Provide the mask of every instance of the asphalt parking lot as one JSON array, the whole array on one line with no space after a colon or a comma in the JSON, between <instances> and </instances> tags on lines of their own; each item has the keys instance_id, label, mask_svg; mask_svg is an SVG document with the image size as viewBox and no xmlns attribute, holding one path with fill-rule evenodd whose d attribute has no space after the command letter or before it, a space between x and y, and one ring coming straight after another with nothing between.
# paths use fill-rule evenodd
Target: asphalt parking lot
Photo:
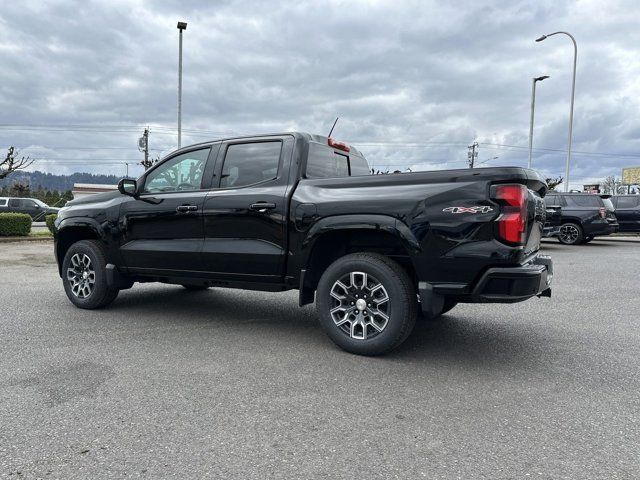
<instances>
[{"instance_id":1,"label":"asphalt parking lot","mask_svg":"<svg viewBox=\"0 0 640 480\"><path fill-rule=\"evenodd\" d=\"M553 256L556 272L552 299L535 299L515 305L458 305L438 323L421 323L401 349L380 358L357 357L337 349L317 326L314 307L298 308L296 292L268 293L216 289L190 293L177 286L146 284L121 293L110 309L89 312L77 309L67 301L53 261L51 242L0 244L0 478L384 478L639 478L640 470L640 241L596 240L587 246L564 247L555 242L545 243L544 250Z\"/></svg>"}]
</instances>

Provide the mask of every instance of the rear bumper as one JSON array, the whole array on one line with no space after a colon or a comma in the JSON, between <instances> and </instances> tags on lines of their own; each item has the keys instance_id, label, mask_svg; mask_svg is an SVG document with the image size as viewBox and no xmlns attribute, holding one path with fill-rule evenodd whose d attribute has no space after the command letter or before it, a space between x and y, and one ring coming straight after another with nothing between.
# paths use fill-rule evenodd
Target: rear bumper
<instances>
[{"instance_id":1,"label":"rear bumper","mask_svg":"<svg viewBox=\"0 0 640 480\"><path fill-rule=\"evenodd\" d=\"M484 302L513 303L523 301L535 296L551 296L551 285L553 277L553 265L550 256L540 255L529 264L517 267L504 268L500 267L488 269L477 283L470 296L471 302Z\"/></svg>"},{"instance_id":2,"label":"rear bumper","mask_svg":"<svg viewBox=\"0 0 640 480\"><path fill-rule=\"evenodd\" d=\"M425 282L419 282L419 293L421 301L421 307L425 313L432 313L437 312L445 297L457 302L472 303L514 303L523 301L536 296L551 296L551 285L553 277L553 264L551 258L545 255L539 255L527 264L511 267L492 267L486 270L475 284L432 284Z\"/></svg>"},{"instance_id":3,"label":"rear bumper","mask_svg":"<svg viewBox=\"0 0 640 480\"><path fill-rule=\"evenodd\" d=\"M613 233L617 233L619 230L619 223L605 223L607 224L594 225L589 229L585 229L585 234L592 236L602 236L609 235Z\"/></svg>"}]
</instances>

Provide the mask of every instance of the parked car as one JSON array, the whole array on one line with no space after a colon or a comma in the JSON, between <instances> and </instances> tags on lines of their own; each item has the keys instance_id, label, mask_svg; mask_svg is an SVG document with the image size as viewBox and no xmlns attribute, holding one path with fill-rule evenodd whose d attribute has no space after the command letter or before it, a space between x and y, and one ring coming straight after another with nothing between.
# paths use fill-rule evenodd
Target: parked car
<instances>
[{"instance_id":1,"label":"parked car","mask_svg":"<svg viewBox=\"0 0 640 480\"><path fill-rule=\"evenodd\" d=\"M545 201L548 206L560 206L562 210L562 223L560 230L556 236L561 243L571 245L591 242L594 237L607 235L617 232L619 227L615 215L612 211L608 211L602 198L596 194L580 193L563 193L552 191L547 194Z\"/></svg>"},{"instance_id":2,"label":"parked car","mask_svg":"<svg viewBox=\"0 0 640 480\"><path fill-rule=\"evenodd\" d=\"M370 355L383 353L401 344L411 332L419 309L428 317L440 315L461 302L515 303L536 296L551 295L552 259L539 253L547 185L536 172L517 167L487 168L373 175L363 155L354 148L330 138L302 133L236 138L190 146L174 152L136 179L121 179L117 191L70 201L56 219L55 254L66 295L75 306L87 309L104 307L115 299L120 289L130 288L136 282L162 282L182 285L192 291L215 286L269 291L298 290L300 306L316 301L320 325L336 344L353 353Z\"/></svg>"},{"instance_id":3,"label":"parked car","mask_svg":"<svg viewBox=\"0 0 640 480\"><path fill-rule=\"evenodd\" d=\"M616 214L619 224L619 232L640 232L640 195L617 195L610 198L615 208Z\"/></svg>"},{"instance_id":4,"label":"parked car","mask_svg":"<svg viewBox=\"0 0 640 480\"><path fill-rule=\"evenodd\" d=\"M0 197L0 212L7 212L24 213L29 214L34 221L44 221L46 215L59 212L60 208L50 207L43 202L37 199L29 198Z\"/></svg>"}]
</instances>

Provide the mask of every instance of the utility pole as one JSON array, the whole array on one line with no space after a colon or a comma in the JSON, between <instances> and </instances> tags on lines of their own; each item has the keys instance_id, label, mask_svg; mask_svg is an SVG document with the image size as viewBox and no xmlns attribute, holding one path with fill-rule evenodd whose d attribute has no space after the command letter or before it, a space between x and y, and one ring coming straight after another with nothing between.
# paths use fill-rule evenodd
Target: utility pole
<instances>
[{"instance_id":1,"label":"utility pole","mask_svg":"<svg viewBox=\"0 0 640 480\"><path fill-rule=\"evenodd\" d=\"M563 34L569 37L573 44L574 49L573 62L573 71L569 121L568 146L568 150L565 170L564 187L564 192L569 192L569 178L571 157L572 143L573 118L574 112L575 83L576 79L577 49L577 44L575 39L569 32L559 31L547 35L543 35L535 40L536 42L540 42L551 36L559 34Z\"/></svg>"},{"instance_id":2,"label":"utility pole","mask_svg":"<svg viewBox=\"0 0 640 480\"><path fill-rule=\"evenodd\" d=\"M148 163L149 152L148 145L148 138L149 132L148 128L145 128L143 135L144 141L144 162L146 166Z\"/></svg>"},{"instance_id":3,"label":"utility pole","mask_svg":"<svg viewBox=\"0 0 640 480\"><path fill-rule=\"evenodd\" d=\"M182 103L182 52L183 32L187 27L187 22L178 22L177 27L179 31L179 55L178 78L178 149L181 148L181 125Z\"/></svg>"},{"instance_id":4,"label":"utility pole","mask_svg":"<svg viewBox=\"0 0 640 480\"><path fill-rule=\"evenodd\" d=\"M479 146L478 142L474 142L472 145L468 146L469 151L468 154L468 160L469 168L474 168L475 160L476 160L478 156Z\"/></svg>"},{"instance_id":5,"label":"utility pole","mask_svg":"<svg viewBox=\"0 0 640 480\"><path fill-rule=\"evenodd\" d=\"M144 152L144 160L140 163L146 170L150 168L153 164L153 162L149 160L149 129L148 127L143 131L143 136L139 138L138 145L139 151Z\"/></svg>"},{"instance_id":6,"label":"utility pole","mask_svg":"<svg viewBox=\"0 0 640 480\"><path fill-rule=\"evenodd\" d=\"M532 167L532 159L533 131L534 117L535 105L536 83L538 82L550 78L547 74L543 76L535 77L532 80L532 88L531 105L530 120L529 141L529 145L528 168L531 169Z\"/></svg>"}]
</instances>

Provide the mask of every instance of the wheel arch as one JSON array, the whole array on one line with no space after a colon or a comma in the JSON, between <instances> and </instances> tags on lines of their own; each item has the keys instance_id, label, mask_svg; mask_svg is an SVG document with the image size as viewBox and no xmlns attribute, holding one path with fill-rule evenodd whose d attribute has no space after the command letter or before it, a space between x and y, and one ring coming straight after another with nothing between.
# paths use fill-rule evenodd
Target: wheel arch
<instances>
[{"instance_id":1,"label":"wheel arch","mask_svg":"<svg viewBox=\"0 0 640 480\"><path fill-rule=\"evenodd\" d=\"M419 253L421 249L418 241L407 226L393 217L382 215L346 215L342 216L327 217L314 224L303 241L300 283L300 305L311 303L320 278L327 267L337 259L350 253L363 252L370 252L382 254L391 258L402 266L417 284L417 275L411 259L412 255Z\"/></svg>"},{"instance_id":2,"label":"wheel arch","mask_svg":"<svg viewBox=\"0 0 640 480\"><path fill-rule=\"evenodd\" d=\"M102 239L99 227L91 222L83 221L85 222L64 222L59 225L56 235L56 244L55 253L58 266L59 275L62 276L62 264L69 248L75 243L82 240L98 240Z\"/></svg>"}]
</instances>

